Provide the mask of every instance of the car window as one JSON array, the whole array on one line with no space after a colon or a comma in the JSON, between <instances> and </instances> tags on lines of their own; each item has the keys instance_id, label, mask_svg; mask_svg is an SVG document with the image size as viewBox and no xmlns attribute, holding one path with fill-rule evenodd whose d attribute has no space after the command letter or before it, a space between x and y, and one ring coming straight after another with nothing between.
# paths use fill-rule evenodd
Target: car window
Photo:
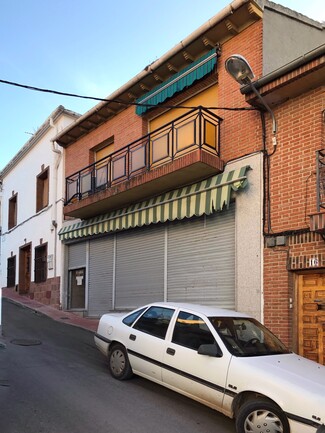
<instances>
[{"instance_id":1,"label":"car window","mask_svg":"<svg viewBox=\"0 0 325 433\"><path fill-rule=\"evenodd\" d=\"M288 349L285 346L279 339L260 323L254 319L248 318L216 317L210 318L209 319L230 352L236 356L260 356L289 353Z\"/></svg>"},{"instance_id":2,"label":"car window","mask_svg":"<svg viewBox=\"0 0 325 433\"><path fill-rule=\"evenodd\" d=\"M215 340L212 334L204 320L198 316L187 312L181 311L178 316L175 325L172 340L173 343L181 345L197 351L200 345L205 344L214 344Z\"/></svg>"},{"instance_id":3,"label":"car window","mask_svg":"<svg viewBox=\"0 0 325 433\"><path fill-rule=\"evenodd\" d=\"M155 306L151 306L135 323L133 328L144 332L159 338L165 338L170 321L173 314L175 310L173 309Z\"/></svg>"},{"instance_id":4,"label":"car window","mask_svg":"<svg viewBox=\"0 0 325 433\"><path fill-rule=\"evenodd\" d=\"M132 325L135 321L143 312L147 308L143 308L137 311L132 313L123 319L123 323L127 325L128 326L132 326Z\"/></svg>"}]
</instances>

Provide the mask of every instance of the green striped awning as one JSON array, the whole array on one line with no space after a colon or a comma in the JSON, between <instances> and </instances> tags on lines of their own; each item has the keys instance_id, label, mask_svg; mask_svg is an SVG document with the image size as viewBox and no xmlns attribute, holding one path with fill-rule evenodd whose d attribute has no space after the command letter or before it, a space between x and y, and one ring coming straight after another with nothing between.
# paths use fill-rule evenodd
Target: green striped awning
<instances>
[{"instance_id":1,"label":"green striped awning","mask_svg":"<svg viewBox=\"0 0 325 433\"><path fill-rule=\"evenodd\" d=\"M231 192L245 187L247 183L247 178L246 173L250 166L245 166L239 169L219 174L197 183L181 188L174 190L145 201L89 219L80 221L62 228L59 232L60 240L64 240L75 239L133 228L156 223L190 218L194 216L209 215L217 211L221 211L225 206L228 207L231 199Z\"/></svg>"},{"instance_id":2,"label":"green striped awning","mask_svg":"<svg viewBox=\"0 0 325 433\"><path fill-rule=\"evenodd\" d=\"M217 54L215 48L201 57L185 68L175 74L170 78L157 86L143 96L137 99L137 104L144 104L136 106L136 114L141 115L151 108L163 102L177 93L192 85L195 81L204 77L208 74L213 71L217 61Z\"/></svg>"}]
</instances>

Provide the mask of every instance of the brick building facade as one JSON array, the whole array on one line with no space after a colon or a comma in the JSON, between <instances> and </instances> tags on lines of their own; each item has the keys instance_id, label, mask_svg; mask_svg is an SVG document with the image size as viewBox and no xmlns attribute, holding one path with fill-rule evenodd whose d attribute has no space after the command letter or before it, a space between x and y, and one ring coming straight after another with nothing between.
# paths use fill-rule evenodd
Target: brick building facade
<instances>
[{"instance_id":1,"label":"brick building facade","mask_svg":"<svg viewBox=\"0 0 325 433\"><path fill-rule=\"evenodd\" d=\"M139 305L141 300L184 300L218 304L248 312L263 321L291 347L323 363L323 338L299 339L300 334L314 332L306 328L306 320L323 320L304 316L299 286L301 272L321 263L317 254L322 254L323 241L320 235L310 231L309 214L316 211L315 151L321 148L323 94L321 77L322 57L317 50L302 63L295 58L315 48L324 35L320 24L272 3L265 2L262 9L258 3L243 0L232 5L233 9L220 12L210 21L208 29L199 30L188 37L186 47L181 43L108 98L111 102L99 104L56 138L66 150L66 170L68 198L64 211L67 217L79 218L76 223L67 222L59 234L67 249L65 289L67 300L72 289L70 284L76 273L84 279L81 308L88 315L96 315L108 309L119 309ZM200 189L203 184L197 182L221 174L232 177L235 172L244 174L245 182L236 194L227 192L231 200L220 214L183 214L165 219L156 216L168 205L151 205L163 199L165 193L182 196L184 187ZM185 135L177 153L170 155L170 144L164 149L167 128L176 136L183 131L182 116L188 116L193 107L197 109L204 128L211 128L204 116L215 116L218 144L213 153L200 145L196 148L184 145L187 139ZM277 147L272 140L270 117L247 88L240 89L224 68L225 60L236 52L247 58L257 78L254 82L274 111L278 126ZM284 40L288 31L299 34L300 46L276 47L281 38L270 30L276 22ZM110 171L104 188L91 189L90 171L96 185L101 163ZM150 163L144 171L132 173L135 155L141 154L143 148ZM200 66L215 49L217 59L216 66L203 73ZM182 75L192 68L196 75L189 85L183 86ZM163 99L165 90L172 88L172 80L179 81L182 88ZM99 277L104 249L110 252L103 277ZM107 146L107 156L100 162L96 161L96 151ZM209 246L209 256L198 239L217 240ZM217 226L227 236L223 242L214 231ZM154 154L166 152L158 165L154 160ZM147 269L147 264L155 254L161 258ZM303 348L309 344L317 346L316 354ZM133 103L153 103L148 107L134 108ZM115 172L123 167L121 177L114 181ZM195 259L186 251L197 248ZM170 248L177 239L178 254ZM219 270L217 264L222 258L224 270ZM68 299L65 307L75 309ZM142 268L142 274L137 277L136 268ZM190 199L197 205L198 196ZM201 112L200 105L209 112Z\"/></svg>"},{"instance_id":2,"label":"brick building facade","mask_svg":"<svg viewBox=\"0 0 325 433\"><path fill-rule=\"evenodd\" d=\"M325 102L324 91L325 79L324 62L325 46L322 45L273 73L265 76L256 82L262 94L273 110L278 125L277 144L275 148L269 142L266 147L267 152L266 163L264 229L265 242L264 255L264 313L265 323L298 352L321 363L325 362L324 355L325 331L324 327L325 315L324 257L325 247L323 236L324 228L321 224L315 227L315 219L318 215L320 197L317 191L323 189L323 181L318 171L318 163L317 152L324 148L324 116ZM245 99L253 104L257 102L249 93ZM267 123L267 128L271 131L271 125Z\"/></svg>"},{"instance_id":3,"label":"brick building facade","mask_svg":"<svg viewBox=\"0 0 325 433\"><path fill-rule=\"evenodd\" d=\"M246 312L263 321L291 347L309 357L324 363L324 335L322 310L324 253L323 227L316 190L320 180L317 174L316 153L324 147L323 49L324 31L322 24L268 1L237 0L227 7L107 98L58 134L54 139L65 151L65 221L59 231L64 269L61 280L60 307L96 317L109 310L129 309L150 301L177 300L217 305ZM270 117L248 86L240 89L224 68L225 60L236 52L247 58L256 76L254 83L272 109L278 124L277 145L272 141ZM288 37L289 32L297 36L294 41Z\"/></svg>"}]
</instances>

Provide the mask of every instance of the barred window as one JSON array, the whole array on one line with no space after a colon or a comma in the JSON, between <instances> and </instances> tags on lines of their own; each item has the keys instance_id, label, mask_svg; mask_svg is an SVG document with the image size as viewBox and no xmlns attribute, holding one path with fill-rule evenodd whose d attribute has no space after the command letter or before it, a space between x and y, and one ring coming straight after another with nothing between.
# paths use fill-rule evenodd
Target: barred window
<instances>
[{"instance_id":1,"label":"barred window","mask_svg":"<svg viewBox=\"0 0 325 433\"><path fill-rule=\"evenodd\" d=\"M41 172L37 177L36 182L36 212L38 212L44 208L49 205L49 169L47 168Z\"/></svg>"},{"instance_id":2,"label":"barred window","mask_svg":"<svg viewBox=\"0 0 325 433\"><path fill-rule=\"evenodd\" d=\"M38 283L46 281L47 277L47 244L43 245L42 245L35 248L35 258L34 275L34 279L35 283Z\"/></svg>"},{"instance_id":3,"label":"barred window","mask_svg":"<svg viewBox=\"0 0 325 433\"><path fill-rule=\"evenodd\" d=\"M16 283L16 256L14 256L7 259L7 287L14 287Z\"/></svg>"},{"instance_id":4,"label":"barred window","mask_svg":"<svg viewBox=\"0 0 325 433\"><path fill-rule=\"evenodd\" d=\"M17 194L14 195L14 196L9 199L9 204L8 223L8 228L9 230L16 226L17 224Z\"/></svg>"}]
</instances>

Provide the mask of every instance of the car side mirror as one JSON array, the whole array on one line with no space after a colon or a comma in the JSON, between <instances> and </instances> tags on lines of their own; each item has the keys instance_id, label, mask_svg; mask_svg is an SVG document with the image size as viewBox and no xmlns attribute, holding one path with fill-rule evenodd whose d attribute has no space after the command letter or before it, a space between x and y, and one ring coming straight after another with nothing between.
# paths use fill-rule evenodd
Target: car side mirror
<instances>
[{"instance_id":1,"label":"car side mirror","mask_svg":"<svg viewBox=\"0 0 325 433\"><path fill-rule=\"evenodd\" d=\"M198 354L203 355L214 357L218 357L219 358L223 356L222 352L220 348L217 344L203 344L199 346L198 350Z\"/></svg>"}]
</instances>

